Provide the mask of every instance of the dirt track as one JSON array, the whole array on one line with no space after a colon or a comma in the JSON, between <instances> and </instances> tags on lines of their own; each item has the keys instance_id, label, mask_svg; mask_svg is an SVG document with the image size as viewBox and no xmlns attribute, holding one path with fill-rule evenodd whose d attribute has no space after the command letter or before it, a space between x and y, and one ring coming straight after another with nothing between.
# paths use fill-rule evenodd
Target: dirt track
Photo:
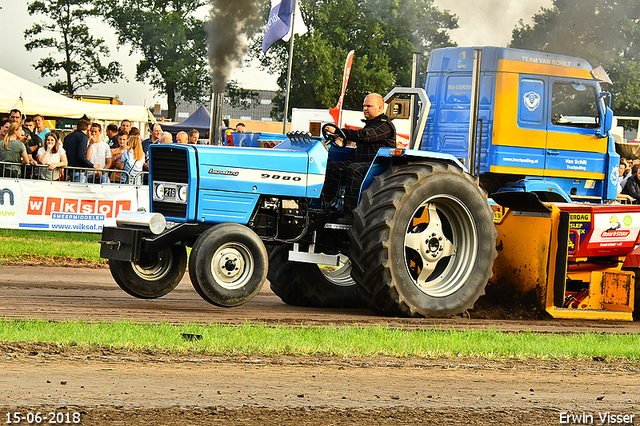
<instances>
[{"instance_id":1,"label":"dirt track","mask_svg":"<svg viewBox=\"0 0 640 426\"><path fill-rule=\"evenodd\" d=\"M13 318L35 318L57 320L73 318L89 321L108 321L120 319L130 319L140 322L165 322L175 323L190 322L236 324L248 322L315 325L348 324L368 325L383 324L411 329L436 327L441 328L473 329L494 328L506 331L530 330L544 332L594 331L601 332L640 333L640 322L609 322L570 320L532 319L544 317L539 313L531 314L528 308L519 306L507 309L479 302L478 310L469 312L468 316L440 319L415 319L379 317L366 309L319 309L290 306L285 304L265 286L255 298L245 305L235 308L220 308L203 301L192 288L187 274L178 287L165 297L153 300L144 300L133 298L120 289L111 277L108 269L20 266L0 266L0 273L3 278L0 288L0 317Z\"/></svg>"},{"instance_id":2,"label":"dirt track","mask_svg":"<svg viewBox=\"0 0 640 426\"><path fill-rule=\"evenodd\" d=\"M164 353L136 353L99 348L59 348L51 345L6 343L0 345L0 404L4 422L9 411L81 412L82 424L102 425L223 424L246 425L304 425L525 424L561 425L561 412L592 415L595 424L601 424L598 413L610 412L633 417L634 424L640 424L640 367L633 363L590 361L496 361L472 359L348 359L325 357L223 357L191 354L179 357ZM224 310L201 301L186 279L174 292L158 300L137 300L120 291L105 269L2 266L0 315L7 318L78 319L95 321L127 318L142 321L243 323L248 322L317 325L340 324L386 324L408 328L496 328L509 331L530 329L547 332L587 331L639 333L640 323L537 320L518 319L524 312L515 310L502 316L516 318L498 321L486 305L469 318L431 319L394 319L377 317L365 310L323 310L291 307L284 304L266 288L246 306Z\"/></svg>"}]
</instances>

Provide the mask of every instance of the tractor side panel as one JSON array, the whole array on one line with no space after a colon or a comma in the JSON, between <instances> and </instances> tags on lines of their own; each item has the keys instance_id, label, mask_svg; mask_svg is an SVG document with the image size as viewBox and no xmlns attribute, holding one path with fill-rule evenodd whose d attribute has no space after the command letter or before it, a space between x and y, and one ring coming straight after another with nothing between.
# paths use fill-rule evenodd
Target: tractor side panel
<instances>
[{"instance_id":1,"label":"tractor side panel","mask_svg":"<svg viewBox=\"0 0 640 426\"><path fill-rule=\"evenodd\" d=\"M243 224L247 224L251 216L259 199L259 194L249 194L225 191L207 190L201 190L199 193L198 216L204 223L214 223L231 222Z\"/></svg>"}]
</instances>

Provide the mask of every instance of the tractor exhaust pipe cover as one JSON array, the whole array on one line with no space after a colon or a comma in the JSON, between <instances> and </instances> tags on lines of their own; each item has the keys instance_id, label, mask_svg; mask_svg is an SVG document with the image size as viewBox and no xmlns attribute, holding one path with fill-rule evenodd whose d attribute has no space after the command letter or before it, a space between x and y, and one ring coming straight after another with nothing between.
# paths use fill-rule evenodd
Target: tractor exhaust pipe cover
<instances>
[{"instance_id":1,"label":"tractor exhaust pipe cover","mask_svg":"<svg viewBox=\"0 0 640 426\"><path fill-rule=\"evenodd\" d=\"M166 227L166 221L164 216L159 213L150 213L139 211L121 211L116 218L116 225L119 227L128 227L140 229L150 232L157 235L163 232Z\"/></svg>"}]
</instances>

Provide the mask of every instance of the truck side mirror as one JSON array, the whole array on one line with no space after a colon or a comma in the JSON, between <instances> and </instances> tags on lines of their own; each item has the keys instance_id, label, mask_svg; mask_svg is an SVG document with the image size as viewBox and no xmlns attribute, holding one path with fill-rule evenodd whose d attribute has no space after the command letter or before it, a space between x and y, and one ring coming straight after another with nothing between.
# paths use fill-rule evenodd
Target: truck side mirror
<instances>
[{"instance_id":1,"label":"truck side mirror","mask_svg":"<svg viewBox=\"0 0 640 426\"><path fill-rule=\"evenodd\" d=\"M613 122L613 113L611 109L611 99L612 97L610 92L601 92L599 95L599 99L603 99L608 96L608 102L605 107L604 120L603 124L602 131L597 131L596 133L598 137L606 137L608 133Z\"/></svg>"}]
</instances>

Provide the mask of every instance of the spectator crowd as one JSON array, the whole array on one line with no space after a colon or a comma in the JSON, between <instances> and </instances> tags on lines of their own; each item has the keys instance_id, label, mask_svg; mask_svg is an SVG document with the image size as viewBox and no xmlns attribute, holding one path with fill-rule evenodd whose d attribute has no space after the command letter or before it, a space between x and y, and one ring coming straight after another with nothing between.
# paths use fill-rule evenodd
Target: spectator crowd
<instances>
[{"instance_id":1,"label":"spectator crowd","mask_svg":"<svg viewBox=\"0 0 640 426\"><path fill-rule=\"evenodd\" d=\"M618 199L624 202L635 204L640 204L640 159L629 160L621 157L619 166L618 189Z\"/></svg>"},{"instance_id":2,"label":"spectator crowd","mask_svg":"<svg viewBox=\"0 0 640 426\"><path fill-rule=\"evenodd\" d=\"M143 140L138 128L133 127L130 120L122 120L119 127L112 123L103 128L100 123L92 123L84 119L79 120L71 133L64 138L55 130L47 128L44 117L38 114L26 117L17 109L12 109L7 117L0 119L0 176L53 180L67 180L76 182L137 184L146 183L146 174L149 164L149 146L158 143L174 143L172 134L163 130L158 122L151 126L149 138ZM176 143L198 143L199 133L195 128L188 133L182 131L176 135Z\"/></svg>"}]
</instances>

